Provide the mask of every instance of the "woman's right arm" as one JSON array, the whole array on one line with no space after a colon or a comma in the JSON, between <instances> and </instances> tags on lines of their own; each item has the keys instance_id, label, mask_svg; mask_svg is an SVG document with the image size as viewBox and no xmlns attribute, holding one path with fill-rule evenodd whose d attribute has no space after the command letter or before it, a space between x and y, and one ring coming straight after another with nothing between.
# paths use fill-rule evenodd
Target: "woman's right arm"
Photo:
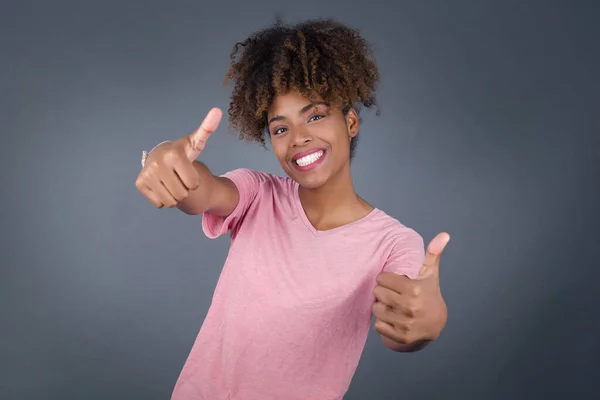
<instances>
[{"instance_id":1,"label":"woman's right arm","mask_svg":"<svg viewBox=\"0 0 600 400\"><path fill-rule=\"evenodd\" d=\"M213 176L205 164L195 160L193 164L200 178L201 183L197 189L189 192L186 198L177 203L176 207L187 214L195 215L207 212L217 216L226 217L230 215L235 209L239 200L239 193L237 188L231 180L223 177Z\"/></svg>"}]
</instances>

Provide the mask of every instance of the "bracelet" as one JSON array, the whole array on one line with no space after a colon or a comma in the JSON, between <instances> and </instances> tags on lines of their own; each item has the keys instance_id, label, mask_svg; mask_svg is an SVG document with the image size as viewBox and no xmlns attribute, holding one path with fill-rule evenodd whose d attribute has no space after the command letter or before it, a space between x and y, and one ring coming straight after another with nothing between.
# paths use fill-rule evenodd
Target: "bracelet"
<instances>
[{"instance_id":1,"label":"bracelet","mask_svg":"<svg viewBox=\"0 0 600 400\"><path fill-rule=\"evenodd\" d=\"M168 140L160 143L155 146L149 151L143 151L142 153L142 157L141 162L142 168L145 164L145 162L149 154L162 144L171 142L172 141Z\"/></svg>"}]
</instances>

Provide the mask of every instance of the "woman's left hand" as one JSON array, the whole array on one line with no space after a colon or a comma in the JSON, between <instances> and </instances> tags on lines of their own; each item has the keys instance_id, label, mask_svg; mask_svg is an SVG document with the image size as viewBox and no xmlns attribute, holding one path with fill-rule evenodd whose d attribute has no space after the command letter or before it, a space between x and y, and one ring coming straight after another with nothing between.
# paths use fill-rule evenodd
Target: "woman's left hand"
<instances>
[{"instance_id":1,"label":"woman's left hand","mask_svg":"<svg viewBox=\"0 0 600 400\"><path fill-rule=\"evenodd\" d=\"M377 301L373 306L373 313L376 318L375 329L381 336L385 344L394 351L414 351L424 347L428 343L438 338L445 326L447 319L447 309L446 304L442 296L439 281L439 264L441 254L451 237L446 233L440 233L429 243L421 272L417 279L410 279L405 276L389 272L383 272L377 278L377 285L374 290Z\"/></svg>"}]
</instances>

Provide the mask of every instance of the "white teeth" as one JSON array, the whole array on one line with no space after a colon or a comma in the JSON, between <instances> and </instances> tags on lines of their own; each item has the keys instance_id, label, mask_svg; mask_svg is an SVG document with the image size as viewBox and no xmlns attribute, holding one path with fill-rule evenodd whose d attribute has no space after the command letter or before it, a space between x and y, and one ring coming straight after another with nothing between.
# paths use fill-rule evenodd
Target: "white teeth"
<instances>
[{"instance_id":1,"label":"white teeth","mask_svg":"<svg viewBox=\"0 0 600 400\"><path fill-rule=\"evenodd\" d=\"M295 161L298 165L304 167L309 165L321 158L324 152L323 151L320 151L316 152L301 158Z\"/></svg>"}]
</instances>

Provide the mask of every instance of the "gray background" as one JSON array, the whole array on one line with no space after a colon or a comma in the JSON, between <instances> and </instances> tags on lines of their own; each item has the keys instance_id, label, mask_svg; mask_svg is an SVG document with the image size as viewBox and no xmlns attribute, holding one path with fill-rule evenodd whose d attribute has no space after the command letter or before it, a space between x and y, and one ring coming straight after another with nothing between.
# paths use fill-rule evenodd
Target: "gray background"
<instances>
[{"instance_id":1,"label":"gray background","mask_svg":"<svg viewBox=\"0 0 600 400\"><path fill-rule=\"evenodd\" d=\"M166 139L177 138L195 129L211 106L227 107L229 88L221 86L232 44L273 21L276 13L293 22L315 17L335 17L358 28L373 44L381 70L381 117L366 111L353 172L360 195L421 233L427 241L444 229L453 237L442 259L441 281L451 316L440 340L420 353L399 354L386 350L373 330L346 399L541 399L553 393L570 398L592 398L598 377L598 233L599 34L597 1L419 1L353 3L337 1L260 2L140 1L103 1L3 2L0 11L1 74L0 87L1 158L0 399L167 399L204 318L228 247L227 236L213 241L203 237L199 217L190 217L176 210L155 210L134 188L141 152ZM282 173L271 152L239 140L224 123L211 139L203 159L216 174L241 166Z\"/></svg>"}]
</instances>

